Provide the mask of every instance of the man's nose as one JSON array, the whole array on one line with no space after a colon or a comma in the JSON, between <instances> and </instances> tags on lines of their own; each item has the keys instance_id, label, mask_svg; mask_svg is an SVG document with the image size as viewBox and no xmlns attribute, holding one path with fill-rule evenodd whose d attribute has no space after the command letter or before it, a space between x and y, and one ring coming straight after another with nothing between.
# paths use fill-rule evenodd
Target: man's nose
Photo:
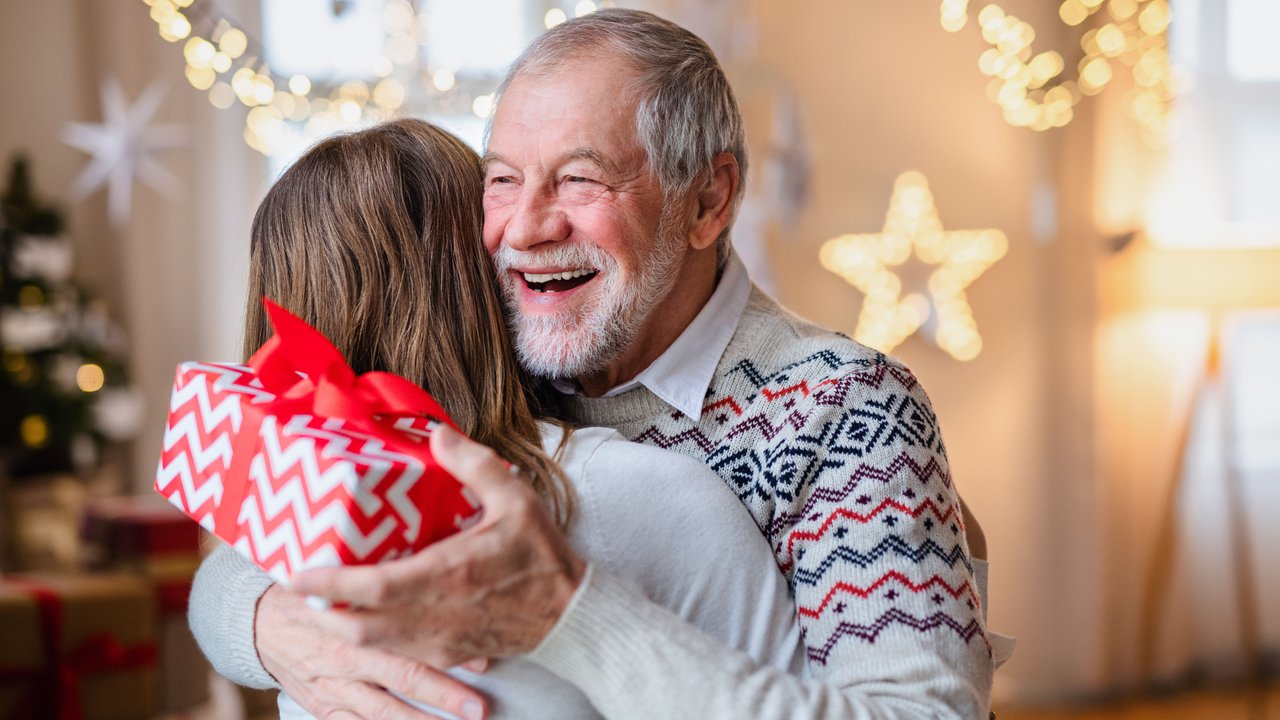
<instances>
[{"instance_id":1,"label":"man's nose","mask_svg":"<svg viewBox=\"0 0 1280 720\"><path fill-rule=\"evenodd\" d=\"M504 230L504 244L518 250L527 250L543 243L552 242L559 242L567 239L570 233L570 224L566 215L557 202L554 192L549 192L539 187L526 186Z\"/></svg>"}]
</instances>

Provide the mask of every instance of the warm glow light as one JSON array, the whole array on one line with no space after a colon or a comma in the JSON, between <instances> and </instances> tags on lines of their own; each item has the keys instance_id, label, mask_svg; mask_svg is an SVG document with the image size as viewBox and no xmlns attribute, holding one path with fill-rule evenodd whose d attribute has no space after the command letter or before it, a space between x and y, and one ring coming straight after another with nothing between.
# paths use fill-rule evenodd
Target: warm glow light
<instances>
[{"instance_id":1,"label":"warm glow light","mask_svg":"<svg viewBox=\"0 0 1280 720\"><path fill-rule=\"evenodd\" d=\"M576 17L581 17L593 13L597 10L597 4L592 0L580 0L576 3L574 12Z\"/></svg>"},{"instance_id":2,"label":"warm glow light","mask_svg":"<svg viewBox=\"0 0 1280 720\"><path fill-rule=\"evenodd\" d=\"M218 51L213 57L209 66L217 73L225 73L232 67L232 58L224 52Z\"/></svg>"},{"instance_id":3,"label":"warm glow light","mask_svg":"<svg viewBox=\"0 0 1280 720\"><path fill-rule=\"evenodd\" d=\"M1137 0L1110 0L1107 6L1112 18L1117 21L1123 21L1128 19L1134 15L1138 9L1138 4Z\"/></svg>"},{"instance_id":4,"label":"warm glow light","mask_svg":"<svg viewBox=\"0 0 1280 720\"><path fill-rule=\"evenodd\" d=\"M231 86L225 82L217 82L210 88L209 95L209 100L216 108L223 109L228 109L235 103L236 95Z\"/></svg>"},{"instance_id":5,"label":"warm glow light","mask_svg":"<svg viewBox=\"0 0 1280 720\"><path fill-rule=\"evenodd\" d=\"M1079 45L1084 52L1077 65L1077 77L1064 77L1064 57L1055 51L1035 53L1031 46L1037 35L1031 24L1005 12L997 3L986 4L976 16L982 36L989 46L978 58L979 71L992 79L985 94L1000 108L1007 123L1039 131L1065 126L1075 115L1074 106L1086 96L1097 94L1110 84L1120 66L1131 69L1135 86L1130 97L1130 114L1139 122L1146 140L1156 146L1165 139L1169 123L1169 107L1175 92L1175 76L1169 64L1167 32L1170 21L1169 0L1063 0L1058 7L1059 18L1070 27L1080 26L1105 6L1111 19L1082 33ZM945 30L956 33L967 23L968 0L940 0L940 21Z\"/></svg>"},{"instance_id":6,"label":"warm glow light","mask_svg":"<svg viewBox=\"0 0 1280 720\"><path fill-rule=\"evenodd\" d=\"M441 69L435 71L432 75L432 84L439 92L446 92L450 90L455 86L456 80L455 73L449 69Z\"/></svg>"},{"instance_id":7,"label":"warm glow light","mask_svg":"<svg viewBox=\"0 0 1280 720\"><path fill-rule=\"evenodd\" d=\"M288 80L288 86L291 92L297 95L306 95L310 92L312 85L310 80L306 76L299 74L295 74Z\"/></svg>"},{"instance_id":8,"label":"warm glow light","mask_svg":"<svg viewBox=\"0 0 1280 720\"><path fill-rule=\"evenodd\" d=\"M1089 16L1089 11L1080 0L1065 0L1059 8L1059 15L1063 22L1069 26L1077 26L1084 22Z\"/></svg>"},{"instance_id":9,"label":"warm glow light","mask_svg":"<svg viewBox=\"0 0 1280 720\"><path fill-rule=\"evenodd\" d=\"M49 433L48 423L45 418L39 415L30 415L23 418L20 425L20 435L24 444L31 449L43 447L48 441Z\"/></svg>"},{"instance_id":10,"label":"warm glow light","mask_svg":"<svg viewBox=\"0 0 1280 720\"><path fill-rule=\"evenodd\" d=\"M294 114L298 103L298 97L288 92L277 91L274 96L271 102L271 106L279 111L282 116L288 117Z\"/></svg>"},{"instance_id":11,"label":"warm glow light","mask_svg":"<svg viewBox=\"0 0 1280 720\"><path fill-rule=\"evenodd\" d=\"M362 109L359 103L352 100L346 100L339 103L338 108L338 113L344 122L350 123L354 123L358 121L362 114Z\"/></svg>"},{"instance_id":12,"label":"warm glow light","mask_svg":"<svg viewBox=\"0 0 1280 720\"><path fill-rule=\"evenodd\" d=\"M159 25L162 29L178 14L177 9L170 1L166 0L162 2L157 2L151 6L149 13L150 18Z\"/></svg>"},{"instance_id":13,"label":"warm glow light","mask_svg":"<svg viewBox=\"0 0 1280 720\"><path fill-rule=\"evenodd\" d=\"M38 307L44 304L45 300L45 295L42 289L35 285L25 285L20 288L18 294L18 299L20 307L27 309Z\"/></svg>"},{"instance_id":14,"label":"warm glow light","mask_svg":"<svg viewBox=\"0 0 1280 720\"><path fill-rule=\"evenodd\" d=\"M1170 20L1169 6L1165 0L1151 0L1139 14L1139 24L1143 32L1149 35L1159 35L1167 30Z\"/></svg>"},{"instance_id":15,"label":"warm glow light","mask_svg":"<svg viewBox=\"0 0 1280 720\"><path fill-rule=\"evenodd\" d=\"M238 58L246 51L248 42L247 37L244 32L236 28L231 28L224 32L219 40L219 47L229 58L234 59Z\"/></svg>"},{"instance_id":16,"label":"warm glow light","mask_svg":"<svg viewBox=\"0 0 1280 720\"><path fill-rule=\"evenodd\" d=\"M176 14L160 28L160 33L161 37L170 42L176 42L185 38L190 34L192 27L188 19L183 14Z\"/></svg>"},{"instance_id":17,"label":"warm glow light","mask_svg":"<svg viewBox=\"0 0 1280 720\"><path fill-rule=\"evenodd\" d=\"M563 10L556 8L552 8L545 13L544 20L544 24L547 29L551 29L567 21L567 17Z\"/></svg>"},{"instance_id":18,"label":"warm glow light","mask_svg":"<svg viewBox=\"0 0 1280 720\"><path fill-rule=\"evenodd\" d=\"M951 32L958 32L966 25L968 0L942 0L940 9L941 15L941 24L944 30Z\"/></svg>"},{"instance_id":19,"label":"warm glow light","mask_svg":"<svg viewBox=\"0 0 1280 720\"><path fill-rule=\"evenodd\" d=\"M208 68L217 51L213 44L201 37L191 37L184 46L184 57L190 67L199 69Z\"/></svg>"},{"instance_id":20,"label":"warm glow light","mask_svg":"<svg viewBox=\"0 0 1280 720\"><path fill-rule=\"evenodd\" d=\"M242 67L232 75L231 86L238 98L245 104L250 105L254 104L255 81L257 74L251 67Z\"/></svg>"},{"instance_id":21,"label":"warm glow light","mask_svg":"<svg viewBox=\"0 0 1280 720\"><path fill-rule=\"evenodd\" d=\"M396 78L385 78L377 83L373 89L372 96L374 103L387 110L395 110L401 107L405 99L405 88Z\"/></svg>"},{"instance_id":22,"label":"warm glow light","mask_svg":"<svg viewBox=\"0 0 1280 720\"><path fill-rule=\"evenodd\" d=\"M407 33L412 27L415 21L415 13L412 5L402 1L388 2L384 8L383 15L385 27L393 32Z\"/></svg>"},{"instance_id":23,"label":"warm glow light","mask_svg":"<svg viewBox=\"0 0 1280 720\"><path fill-rule=\"evenodd\" d=\"M473 101L472 108L474 114L480 118L487 118L491 115L494 105L494 97L492 94L480 95Z\"/></svg>"},{"instance_id":24,"label":"warm glow light","mask_svg":"<svg viewBox=\"0 0 1280 720\"><path fill-rule=\"evenodd\" d=\"M1124 51L1126 47L1126 35L1120 27L1111 22L1100 27L1097 32L1096 38L1098 46L1102 53L1110 57L1115 57Z\"/></svg>"},{"instance_id":25,"label":"warm glow light","mask_svg":"<svg viewBox=\"0 0 1280 720\"><path fill-rule=\"evenodd\" d=\"M298 122L304 121L308 118L312 111L312 105L306 96L301 96L295 95L293 108L288 114L289 119Z\"/></svg>"},{"instance_id":26,"label":"warm glow light","mask_svg":"<svg viewBox=\"0 0 1280 720\"><path fill-rule=\"evenodd\" d=\"M860 290L865 295L854 336L860 342L887 353L923 326L930 316L930 305L938 324L933 338L940 348L960 360L970 360L979 354L983 345L963 290L1007 252L1007 239L999 230L944 231L925 177L914 171L899 175L881 233L845 235L825 242L819 252L822 265ZM902 296L902 284L892 268L903 264L914 254L922 263L935 267L926 284L933 303L917 292Z\"/></svg>"},{"instance_id":27,"label":"warm glow light","mask_svg":"<svg viewBox=\"0 0 1280 720\"><path fill-rule=\"evenodd\" d=\"M186 78L193 87L200 90L207 90L212 86L216 79L216 74L212 69L205 67L188 66L185 71Z\"/></svg>"},{"instance_id":28,"label":"warm glow light","mask_svg":"<svg viewBox=\"0 0 1280 720\"><path fill-rule=\"evenodd\" d=\"M369 88L365 83L358 81L351 81L343 84L338 90L337 94L340 99L353 101L361 105L365 104L369 99L370 95Z\"/></svg>"},{"instance_id":29,"label":"warm glow light","mask_svg":"<svg viewBox=\"0 0 1280 720\"><path fill-rule=\"evenodd\" d=\"M253 99L256 104L263 105L269 104L275 96L275 89L273 79L267 74L263 73L259 73L254 77L253 90Z\"/></svg>"},{"instance_id":30,"label":"warm glow light","mask_svg":"<svg viewBox=\"0 0 1280 720\"><path fill-rule=\"evenodd\" d=\"M1085 62L1081 69L1080 78L1082 88L1095 90L1095 92L1105 86L1112 78L1112 71L1110 65L1106 59L1099 57L1095 57Z\"/></svg>"},{"instance_id":31,"label":"warm glow light","mask_svg":"<svg viewBox=\"0 0 1280 720\"><path fill-rule=\"evenodd\" d=\"M91 363L87 363L80 366L76 373L76 382L81 391L88 393L96 392L102 389L105 383L105 376L102 368L98 365Z\"/></svg>"}]
</instances>

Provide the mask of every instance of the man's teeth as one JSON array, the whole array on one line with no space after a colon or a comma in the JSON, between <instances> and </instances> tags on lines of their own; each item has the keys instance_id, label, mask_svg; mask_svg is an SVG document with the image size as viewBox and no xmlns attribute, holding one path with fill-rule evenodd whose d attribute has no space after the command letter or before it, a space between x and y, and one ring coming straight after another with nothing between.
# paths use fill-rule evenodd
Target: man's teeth
<instances>
[{"instance_id":1,"label":"man's teeth","mask_svg":"<svg viewBox=\"0 0 1280 720\"><path fill-rule=\"evenodd\" d=\"M523 276L527 283L533 283L537 284L549 282L555 280L568 280L596 273L595 269L580 269L576 270L557 273L540 274L538 273L522 273Z\"/></svg>"}]
</instances>

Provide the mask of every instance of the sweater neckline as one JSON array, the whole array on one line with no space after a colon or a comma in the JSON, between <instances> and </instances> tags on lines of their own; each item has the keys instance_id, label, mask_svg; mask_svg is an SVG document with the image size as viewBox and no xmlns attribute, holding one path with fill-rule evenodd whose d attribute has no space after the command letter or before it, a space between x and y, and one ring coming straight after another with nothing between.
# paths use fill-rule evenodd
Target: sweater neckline
<instances>
[{"instance_id":1,"label":"sweater neckline","mask_svg":"<svg viewBox=\"0 0 1280 720\"><path fill-rule=\"evenodd\" d=\"M652 422L654 418L666 414L676 417L684 414L643 386L639 386L618 395L610 397L563 396L560 400L568 419L575 424L621 427L644 422ZM742 359L755 357L765 348L777 344L787 325L780 307L753 284L747 305L742 311L728 345L718 361L709 391L714 391L724 374L737 365ZM691 418L696 423L700 418Z\"/></svg>"}]
</instances>

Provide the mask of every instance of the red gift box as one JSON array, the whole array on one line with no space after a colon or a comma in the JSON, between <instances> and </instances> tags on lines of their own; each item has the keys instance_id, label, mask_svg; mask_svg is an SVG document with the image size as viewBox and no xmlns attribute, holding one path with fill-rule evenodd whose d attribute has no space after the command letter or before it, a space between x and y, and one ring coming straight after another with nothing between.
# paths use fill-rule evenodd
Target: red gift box
<instances>
[{"instance_id":1,"label":"red gift box","mask_svg":"<svg viewBox=\"0 0 1280 720\"><path fill-rule=\"evenodd\" d=\"M204 535L199 526L161 497L150 495L102 498L89 502L82 525L85 549L92 551L90 566L130 572L145 582L152 592L157 615L156 640L159 656L159 708L162 714L180 713L204 704L209 700L209 667L188 626L187 610L192 581L201 559L200 546Z\"/></svg>"},{"instance_id":2,"label":"red gift box","mask_svg":"<svg viewBox=\"0 0 1280 720\"><path fill-rule=\"evenodd\" d=\"M121 496L96 499L87 503L82 524L82 537L86 548L92 556L89 560L91 565L135 564L158 560L199 555L202 534L199 527L191 523L188 517L157 496Z\"/></svg>"},{"instance_id":3,"label":"red gift box","mask_svg":"<svg viewBox=\"0 0 1280 720\"><path fill-rule=\"evenodd\" d=\"M157 652L153 601L142 581L125 575L10 575L0 579L0 690L0 718L47 718L51 720L138 720L155 716Z\"/></svg>"},{"instance_id":4,"label":"red gift box","mask_svg":"<svg viewBox=\"0 0 1280 720\"><path fill-rule=\"evenodd\" d=\"M246 364L184 363L177 370L155 487L170 502L249 558L279 582L307 568L372 562L408 555L464 527L479 511L463 487L433 460L426 441L434 420L455 426L435 400L420 388L399 376L374 372L356 376L333 346L305 322L267 301L267 310L276 333Z\"/></svg>"}]
</instances>

